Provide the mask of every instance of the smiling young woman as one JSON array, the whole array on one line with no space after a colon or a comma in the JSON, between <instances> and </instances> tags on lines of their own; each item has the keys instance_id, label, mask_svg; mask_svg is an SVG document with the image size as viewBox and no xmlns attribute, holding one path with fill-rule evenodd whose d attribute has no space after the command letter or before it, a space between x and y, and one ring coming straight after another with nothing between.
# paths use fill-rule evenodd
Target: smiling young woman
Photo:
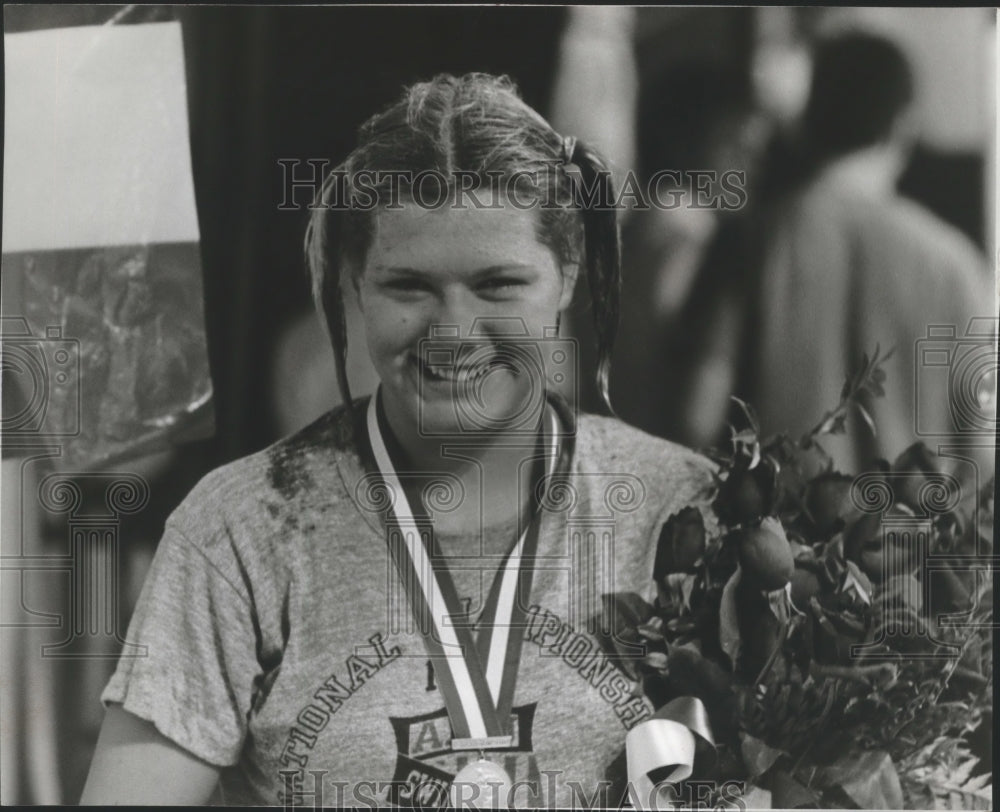
<instances>
[{"instance_id":1,"label":"smiling young woman","mask_svg":"<svg viewBox=\"0 0 1000 812\"><path fill-rule=\"evenodd\" d=\"M147 648L148 657L122 659L102 698L109 710L82 802L221 802L229 804L428 805L486 799L486 781L502 788L501 806L570 805L582 797L617 806L624 786L624 733L653 711L613 654L622 652L610 611L616 591L651 592L656 541L668 516L711 495L711 465L702 457L608 418L575 414L553 385L576 373L574 345L557 333L579 275L586 278L592 299L600 363L594 372L605 398L620 276L615 210L587 204L580 185L611 187L610 173L593 149L553 131L504 78L442 76L407 89L401 101L360 128L358 146L340 168L338 179L391 177L395 188L372 185L377 205L332 206L333 183L324 186L305 241L316 301L334 346L345 405L259 454L234 462L208 475L169 518L127 639ZM346 336L340 287L354 284L380 385L373 397L351 399L346 373ZM427 206L401 179L432 171L484 189L500 180L499 204ZM519 178L516 202L502 183Z\"/></svg>"}]
</instances>

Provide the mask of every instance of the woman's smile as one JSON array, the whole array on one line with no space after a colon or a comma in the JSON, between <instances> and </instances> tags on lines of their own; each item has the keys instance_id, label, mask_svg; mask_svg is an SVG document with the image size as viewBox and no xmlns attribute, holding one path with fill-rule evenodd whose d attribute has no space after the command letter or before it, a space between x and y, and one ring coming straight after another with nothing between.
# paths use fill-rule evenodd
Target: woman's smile
<instances>
[{"instance_id":1,"label":"woman's smile","mask_svg":"<svg viewBox=\"0 0 1000 812\"><path fill-rule=\"evenodd\" d=\"M408 361L416 367L418 373L430 384L448 383L473 384L480 382L491 373L505 371L516 374L516 367L511 363L497 356L486 360L478 359L474 362L462 365L442 364L432 364L423 359L418 354L408 355Z\"/></svg>"}]
</instances>

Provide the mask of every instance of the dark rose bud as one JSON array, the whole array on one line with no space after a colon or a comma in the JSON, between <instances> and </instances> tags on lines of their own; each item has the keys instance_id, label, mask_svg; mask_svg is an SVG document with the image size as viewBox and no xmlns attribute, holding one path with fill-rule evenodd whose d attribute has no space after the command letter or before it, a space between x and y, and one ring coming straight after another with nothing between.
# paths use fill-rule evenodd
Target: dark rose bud
<instances>
[{"instance_id":1,"label":"dark rose bud","mask_svg":"<svg viewBox=\"0 0 1000 812\"><path fill-rule=\"evenodd\" d=\"M702 516L699 510L693 507L686 507L678 513L671 516L664 525L658 542L654 567L654 579L658 582L671 573L692 571L696 563L704 552L706 535Z\"/></svg>"},{"instance_id":2,"label":"dark rose bud","mask_svg":"<svg viewBox=\"0 0 1000 812\"><path fill-rule=\"evenodd\" d=\"M668 667L674 695L686 694L695 696L702 700L709 715L712 726L713 733L717 735L731 728L736 717L735 698L733 690L733 676L708 658L687 647L679 646L671 649L668 659Z\"/></svg>"},{"instance_id":3,"label":"dark rose bud","mask_svg":"<svg viewBox=\"0 0 1000 812\"><path fill-rule=\"evenodd\" d=\"M921 441L904 450L893 463L890 482L896 502L920 510L919 492L929 478L939 472L939 466L934 454Z\"/></svg>"},{"instance_id":4,"label":"dark rose bud","mask_svg":"<svg viewBox=\"0 0 1000 812\"><path fill-rule=\"evenodd\" d=\"M958 552L961 545L968 536L968 531L960 516L952 512L933 517L933 552L939 553L952 552ZM975 550L973 548L968 550L969 554L974 554Z\"/></svg>"},{"instance_id":5,"label":"dark rose bud","mask_svg":"<svg viewBox=\"0 0 1000 812\"><path fill-rule=\"evenodd\" d=\"M725 523L731 526L754 523L773 512L777 495L777 473L775 467L768 459L764 457L755 468L751 469L740 466L733 469L719 488L719 493L714 506L718 516Z\"/></svg>"},{"instance_id":6,"label":"dark rose bud","mask_svg":"<svg viewBox=\"0 0 1000 812\"><path fill-rule=\"evenodd\" d=\"M804 497L804 505L806 512L812 523L816 536L820 539L825 539L842 530L846 523L857 517L859 513L851 498L852 477L838 473L825 473L811 480L806 487Z\"/></svg>"},{"instance_id":7,"label":"dark rose bud","mask_svg":"<svg viewBox=\"0 0 1000 812\"><path fill-rule=\"evenodd\" d=\"M893 574L900 574L913 571L919 564L915 534L906 534L899 542L888 545L883 545L882 520L880 516L868 514L861 517L845 532L845 553L849 559L855 561L869 578L880 581L883 577L883 570ZM893 505L886 513L886 518L913 518L913 512L903 505Z\"/></svg>"},{"instance_id":8,"label":"dark rose bud","mask_svg":"<svg viewBox=\"0 0 1000 812\"><path fill-rule=\"evenodd\" d=\"M781 523L777 519L765 518L758 527L744 530L739 536L739 558L744 577L747 583L758 589L770 592L780 589L789 582L794 571L794 562L790 546Z\"/></svg>"},{"instance_id":9,"label":"dark rose bud","mask_svg":"<svg viewBox=\"0 0 1000 812\"><path fill-rule=\"evenodd\" d=\"M883 558L886 558L891 574L897 574L911 570L917 566L917 547L913 534L906 534L910 544L904 544L901 540L883 549L883 516L873 514L864 514L848 527L844 535L844 544L845 556L859 565L870 578L881 580L883 571ZM915 513L903 504L893 504L885 514L885 519L913 519Z\"/></svg>"},{"instance_id":10,"label":"dark rose bud","mask_svg":"<svg viewBox=\"0 0 1000 812\"><path fill-rule=\"evenodd\" d=\"M810 598L819 594L821 590L821 583L815 572L805 567L796 566L791 577L791 598L794 605L801 610L808 605Z\"/></svg>"}]
</instances>

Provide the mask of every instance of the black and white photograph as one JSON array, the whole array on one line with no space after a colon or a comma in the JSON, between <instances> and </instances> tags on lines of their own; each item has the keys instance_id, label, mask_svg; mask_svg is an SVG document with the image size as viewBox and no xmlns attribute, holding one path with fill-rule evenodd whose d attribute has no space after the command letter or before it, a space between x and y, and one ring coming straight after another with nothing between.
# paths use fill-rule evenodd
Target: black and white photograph
<instances>
[{"instance_id":1,"label":"black and white photograph","mask_svg":"<svg viewBox=\"0 0 1000 812\"><path fill-rule=\"evenodd\" d=\"M0 309L0 804L15 806L84 805L609 810L992 809L998 333L998 10L984 7L5 3L3 7L3 186Z\"/></svg>"}]
</instances>

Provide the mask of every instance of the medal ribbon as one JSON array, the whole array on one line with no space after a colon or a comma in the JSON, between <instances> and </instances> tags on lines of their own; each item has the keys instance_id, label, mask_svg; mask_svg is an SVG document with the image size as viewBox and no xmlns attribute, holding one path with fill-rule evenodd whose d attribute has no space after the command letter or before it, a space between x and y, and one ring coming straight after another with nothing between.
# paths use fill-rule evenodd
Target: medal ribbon
<instances>
[{"instance_id":1,"label":"medal ribbon","mask_svg":"<svg viewBox=\"0 0 1000 812\"><path fill-rule=\"evenodd\" d=\"M507 735L522 641L525 628L525 599L529 596L542 512L538 510L497 573L482 614L478 638L473 637L471 624L455 620L463 615L455 586L433 535L431 523L425 515L415 516L398 478L383 438L378 405L381 389L370 400L367 417L368 434L375 462L382 478L393 497L387 522L390 549L419 627L434 662L446 666L434 670L447 707L455 739L486 740ZM552 476L559 456L559 426L551 407L546 409L548 428L544 435L546 450L546 474Z\"/></svg>"}]
</instances>

